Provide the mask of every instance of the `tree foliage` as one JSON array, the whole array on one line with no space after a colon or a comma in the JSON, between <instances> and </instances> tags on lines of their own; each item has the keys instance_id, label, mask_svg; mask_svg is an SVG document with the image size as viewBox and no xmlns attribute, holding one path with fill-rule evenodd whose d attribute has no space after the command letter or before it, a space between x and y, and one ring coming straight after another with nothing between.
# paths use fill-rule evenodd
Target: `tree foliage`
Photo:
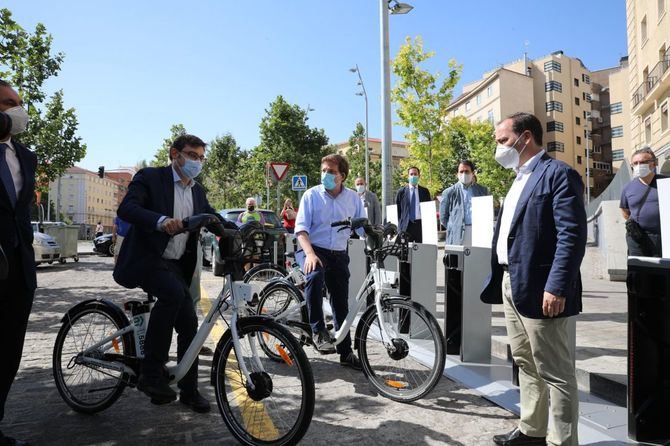
<instances>
[{"instance_id":1,"label":"tree foliage","mask_svg":"<svg viewBox=\"0 0 670 446\"><path fill-rule=\"evenodd\" d=\"M350 166L350 173L345 185L351 188L355 188L355 179L359 176L365 178L365 127L359 122L349 138L349 150L346 155ZM369 159L369 181L368 190L374 192L378 197L381 196L381 163L379 160L375 161Z\"/></svg>"},{"instance_id":2,"label":"tree foliage","mask_svg":"<svg viewBox=\"0 0 670 446\"><path fill-rule=\"evenodd\" d=\"M51 48L53 39L43 24L38 23L32 33L26 30L13 20L11 11L7 9L0 9L0 78L11 83L17 91L26 105L30 120L27 130L19 136L20 141L34 149L38 159L37 173L39 190L47 190L49 181L54 180L86 155L86 146L76 134L78 126L75 108L65 108L62 90L57 91L48 99L43 87L44 82L53 76L57 76L64 58L63 52L53 53Z\"/></svg>"},{"instance_id":3,"label":"tree foliage","mask_svg":"<svg viewBox=\"0 0 670 446\"><path fill-rule=\"evenodd\" d=\"M409 144L410 159L401 164L404 168L411 164L420 167L422 174L422 183L434 194L441 186L435 167L442 164L448 153L443 128L448 106L453 96L453 89L460 78L461 66L451 59L448 64L449 72L441 81L439 72L434 74L419 66L434 56L434 51L424 52L422 37L416 37L413 42L409 36L393 61L392 68L397 78L397 82L392 92L393 101L397 104L396 112L399 118L399 123L409 129L405 136Z\"/></svg>"},{"instance_id":4,"label":"tree foliage","mask_svg":"<svg viewBox=\"0 0 670 446\"><path fill-rule=\"evenodd\" d=\"M170 129L170 136L164 139L162 145L156 152L153 159L150 164L153 167L160 167L168 165L170 163L169 154L169 150L172 144L176 138L187 133L187 131L183 124L173 124Z\"/></svg>"},{"instance_id":5,"label":"tree foliage","mask_svg":"<svg viewBox=\"0 0 670 446\"><path fill-rule=\"evenodd\" d=\"M244 190L239 187L239 178L240 166L246 159L246 153L241 150L233 136L229 133L222 136L218 136L210 142L206 155L207 159L203 167L203 171L200 179L208 192L208 200L215 209L219 209L239 206L245 198Z\"/></svg>"}]
</instances>

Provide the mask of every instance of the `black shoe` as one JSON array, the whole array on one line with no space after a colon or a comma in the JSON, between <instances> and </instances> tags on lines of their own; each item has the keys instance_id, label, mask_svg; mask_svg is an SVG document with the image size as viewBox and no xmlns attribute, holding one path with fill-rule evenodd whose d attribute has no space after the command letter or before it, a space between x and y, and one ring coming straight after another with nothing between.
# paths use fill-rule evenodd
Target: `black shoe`
<instances>
[{"instance_id":1,"label":"black shoe","mask_svg":"<svg viewBox=\"0 0 670 446\"><path fill-rule=\"evenodd\" d=\"M3 437L1 433L0 436L0 446L31 446L28 442L20 440L10 437Z\"/></svg>"},{"instance_id":2,"label":"black shoe","mask_svg":"<svg viewBox=\"0 0 670 446\"><path fill-rule=\"evenodd\" d=\"M352 352L348 353L340 356L340 365L347 367L350 367L355 370L362 370L362 366L359 358Z\"/></svg>"},{"instance_id":3,"label":"black shoe","mask_svg":"<svg viewBox=\"0 0 670 446\"><path fill-rule=\"evenodd\" d=\"M201 356L213 356L213 352L212 349L206 346L204 346L200 349L199 354Z\"/></svg>"},{"instance_id":4,"label":"black shoe","mask_svg":"<svg viewBox=\"0 0 670 446\"><path fill-rule=\"evenodd\" d=\"M201 413L206 413L210 411L210 402L206 399L196 390L194 393L188 393L180 392L180 396L179 399L181 403L189 407L196 412Z\"/></svg>"},{"instance_id":5,"label":"black shoe","mask_svg":"<svg viewBox=\"0 0 670 446\"><path fill-rule=\"evenodd\" d=\"M137 389L141 391L151 398L151 402L154 404L166 404L176 400L176 392L164 381L150 379L140 374L137 385Z\"/></svg>"},{"instance_id":6,"label":"black shoe","mask_svg":"<svg viewBox=\"0 0 670 446\"><path fill-rule=\"evenodd\" d=\"M493 442L499 446L546 446L546 437L533 437L523 434L518 427L506 434L497 435L493 437Z\"/></svg>"},{"instance_id":7,"label":"black shoe","mask_svg":"<svg viewBox=\"0 0 670 446\"><path fill-rule=\"evenodd\" d=\"M320 353L325 354L330 354L335 352L331 337L328 331L325 328L316 333L313 334L312 339L315 347Z\"/></svg>"}]
</instances>

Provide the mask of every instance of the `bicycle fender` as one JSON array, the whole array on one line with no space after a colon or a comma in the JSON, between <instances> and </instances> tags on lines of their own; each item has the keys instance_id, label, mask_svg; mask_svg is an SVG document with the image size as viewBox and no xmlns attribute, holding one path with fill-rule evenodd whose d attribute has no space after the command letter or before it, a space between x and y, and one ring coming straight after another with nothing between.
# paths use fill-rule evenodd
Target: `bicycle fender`
<instances>
[{"instance_id":1,"label":"bicycle fender","mask_svg":"<svg viewBox=\"0 0 670 446\"><path fill-rule=\"evenodd\" d=\"M353 346L354 349L358 349L358 344L361 339L361 333L364 324L360 322L367 320L368 315L377 311L375 305L370 305L365 311L359 320L359 323L357 324ZM391 299L386 299L382 305L382 306L386 303L391 303L395 301L407 301L411 299L408 297L399 297Z\"/></svg>"},{"instance_id":2,"label":"bicycle fender","mask_svg":"<svg viewBox=\"0 0 670 446\"><path fill-rule=\"evenodd\" d=\"M69 309L61 319L61 323L65 323L71 315L76 314L81 308L86 306L92 303L96 303L107 308L117 317L124 323L123 327L130 325L130 321L124 311L119 307L110 301L105 299L88 299L77 304Z\"/></svg>"}]
</instances>

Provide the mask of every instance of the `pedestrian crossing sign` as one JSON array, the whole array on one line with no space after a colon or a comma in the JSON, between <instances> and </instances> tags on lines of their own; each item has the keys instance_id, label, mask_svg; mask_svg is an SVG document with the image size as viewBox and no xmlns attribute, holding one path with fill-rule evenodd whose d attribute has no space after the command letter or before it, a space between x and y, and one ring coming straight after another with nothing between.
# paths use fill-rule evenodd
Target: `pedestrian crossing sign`
<instances>
[{"instance_id":1,"label":"pedestrian crossing sign","mask_svg":"<svg viewBox=\"0 0 670 446\"><path fill-rule=\"evenodd\" d=\"M307 176L305 175L296 175L292 176L292 190L295 191L303 191L307 189Z\"/></svg>"}]
</instances>

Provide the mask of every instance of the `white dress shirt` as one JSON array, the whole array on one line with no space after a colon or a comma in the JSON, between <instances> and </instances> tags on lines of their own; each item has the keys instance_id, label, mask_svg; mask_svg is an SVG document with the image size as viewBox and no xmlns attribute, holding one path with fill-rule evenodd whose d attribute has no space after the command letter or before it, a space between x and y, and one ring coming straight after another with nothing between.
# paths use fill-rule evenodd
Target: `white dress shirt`
<instances>
[{"instance_id":1,"label":"white dress shirt","mask_svg":"<svg viewBox=\"0 0 670 446\"><path fill-rule=\"evenodd\" d=\"M184 186L179 176L173 168L174 192L174 207L173 218L180 220L193 215L193 206L192 189L194 182L192 179L188 185ZM165 249L162 256L165 259L170 259L175 260L181 258L186 250L186 245L190 234L187 232L172 236Z\"/></svg>"},{"instance_id":2,"label":"white dress shirt","mask_svg":"<svg viewBox=\"0 0 670 446\"><path fill-rule=\"evenodd\" d=\"M545 151L543 149L516 170L517 175L513 183L504 200L499 235L497 241L496 250L499 264L504 265L509 264L507 243L513 217L514 217L518 201L529 178Z\"/></svg>"},{"instance_id":3,"label":"white dress shirt","mask_svg":"<svg viewBox=\"0 0 670 446\"><path fill-rule=\"evenodd\" d=\"M6 140L0 142L5 144L9 147L5 151L5 158L10 172L12 176L13 181L17 199L19 197L23 184L23 179L21 171L20 163L14 147L11 142L11 137Z\"/></svg>"},{"instance_id":4,"label":"white dress shirt","mask_svg":"<svg viewBox=\"0 0 670 446\"><path fill-rule=\"evenodd\" d=\"M412 195L414 195L415 205L415 220L417 220L421 219L420 199L419 195L418 186L415 186L409 185L409 201L411 204Z\"/></svg>"}]
</instances>

